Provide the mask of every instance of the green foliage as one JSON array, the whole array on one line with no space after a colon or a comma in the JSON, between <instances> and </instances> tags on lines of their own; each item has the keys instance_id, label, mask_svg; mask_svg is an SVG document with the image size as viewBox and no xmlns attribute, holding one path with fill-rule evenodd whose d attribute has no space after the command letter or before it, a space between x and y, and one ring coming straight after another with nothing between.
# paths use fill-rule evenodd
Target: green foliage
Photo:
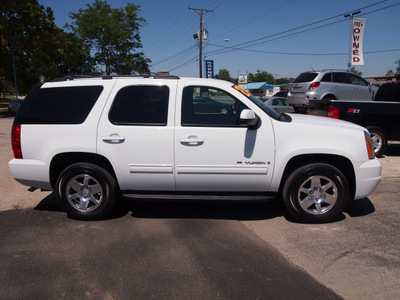
<instances>
[{"instance_id":1,"label":"green foliage","mask_svg":"<svg viewBox=\"0 0 400 300\"><path fill-rule=\"evenodd\" d=\"M279 78L275 80L277 86L278 85L287 84L292 82L294 79L295 78L290 78L284 77L286 78Z\"/></svg>"},{"instance_id":2,"label":"green foliage","mask_svg":"<svg viewBox=\"0 0 400 300\"><path fill-rule=\"evenodd\" d=\"M112 73L123 74L129 74L133 71L141 72L145 72L149 70L148 64L150 60L144 57L143 52L136 52L135 49L142 47L139 31L140 27L144 26L146 22L143 18L139 17L140 7L133 4L129 3L122 9L114 9L105 1L95 0L92 4L88 4L86 9L81 9L76 13L70 13L70 18L73 19L73 23L67 26L80 38L85 41L86 46L94 51L94 59L97 64L103 66L107 75Z\"/></svg>"},{"instance_id":3,"label":"green foliage","mask_svg":"<svg viewBox=\"0 0 400 300\"><path fill-rule=\"evenodd\" d=\"M390 70L387 71L386 75L395 75L395 72L394 71L390 69Z\"/></svg>"},{"instance_id":4,"label":"green foliage","mask_svg":"<svg viewBox=\"0 0 400 300\"><path fill-rule=\"evenodd\" d=\"M218 74L215 75L215 78L218 79L225 80L233 83L237 83L237 80L233 78L230 76L230 72L226 69L220 69Z\"/></svg>"},{"instance_id":5,"label":"green foliage","mask_svg":"<svg viewBox=\"0 0 400 300\"><path fill-rule=\"evenodd\" d=\"M37 0L9 0L0 2L0 40L1 44L0 53L0 84L1 92L6 92L14 83L12 59L12 45L14 45L14 52L17 77L17 83L20 94L27 93L30 89L32 85L40 81L77 73L90 73L93 69L93 63L90 59L89 53L89 49L84 47L83 42L72 35L66 33L55 25L54 20L53 11L48 7L46 8L39 4Z\"/></svg>"},{"instance_id":6,"label":"green foliage","mask_svg":"<svg viewBox=\"0 0 400 300\"><path fill-rule=\"evenodd\" d=\"M353 66L350 71L360 76L362 76L362 72L356 70L354 66Z\"/></svg>"},{"instance_id":7,"label":"green foliage","mask_svg":"<svg viewBox=\"0 0 400 300\"><path fill-rule=\"evenodd\" d=\"M248 78L249 81L256 82L267 82L271 84L275 84L275 79L273 75L265 71L263 71L257 68L256 73L257 74L249 73Z\"/></svg>"}]
</instances>

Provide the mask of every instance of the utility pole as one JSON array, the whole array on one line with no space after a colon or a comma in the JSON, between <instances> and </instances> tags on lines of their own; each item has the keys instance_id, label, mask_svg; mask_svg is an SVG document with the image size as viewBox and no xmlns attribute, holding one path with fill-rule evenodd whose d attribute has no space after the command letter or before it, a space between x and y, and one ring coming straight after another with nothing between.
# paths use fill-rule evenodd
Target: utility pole
<instances>
[{"instance_id":1,"label":"utility pole","mask_svg":"<svg viewBox=\"0 0 400 300\"><path fill-rule=\"evenodd\" d=\"M210 10L205 9L201 8L200 9L192 8L189 5L189 9L193 10L194 11L200 15L200 21L199 40L199 74L201 79L202 77L202 49L203 31L202 22L203 14L207 13L208 12L214 12L214 9Z\"/></svg>"}]
</instances>

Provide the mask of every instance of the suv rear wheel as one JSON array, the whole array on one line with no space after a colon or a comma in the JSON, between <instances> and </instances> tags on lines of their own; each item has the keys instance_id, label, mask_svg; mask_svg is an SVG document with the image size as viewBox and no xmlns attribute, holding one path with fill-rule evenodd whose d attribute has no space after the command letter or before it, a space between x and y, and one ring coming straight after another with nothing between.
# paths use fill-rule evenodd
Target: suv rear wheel
<instances>
[{"instance_id":1,"label":"suv rear wheel","mask_svg":"<svg viewBox=\"0 0 400 300\"><path fill-rule=\"evenodd\" d=\"M86 163L76 163L66 168L59 176L56 185L56 195L59 203L71 217L79 219L92 220L101 218L111 211L115 205L119 194L117 184L114 178L105 170L97 165Z\"/></svg>"},{"instance_id":2,"label":"suv rear wheel","mask_svg":"<svg viewBox=\"0 0 400 300\"><path fill-rule=\"evenodd\" d=\"M328 164L320 163L312 163L299 168L292 173L288 178L284 186L282 194L284 203L290 214L299 221L314 223L322 223L332 221L340 215L347 202L348 196L348 184L346 179L342 173L336 168Z\"/></svg>"}]
</instances>

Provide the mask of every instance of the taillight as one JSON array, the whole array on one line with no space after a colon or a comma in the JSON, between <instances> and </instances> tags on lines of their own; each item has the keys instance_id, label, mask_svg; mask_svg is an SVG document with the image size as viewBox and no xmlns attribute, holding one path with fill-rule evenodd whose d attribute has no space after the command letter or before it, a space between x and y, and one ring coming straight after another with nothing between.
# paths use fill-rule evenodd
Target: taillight
<instances>
[{"instance_id":1,"label":"taillight","mask_svg":"<svg viewBox=\"0 0 400 300\"><path fill-rule=\"evenodd\" d=\"M339 119L340 114L339 112L339 108L333 106L329 106L328 109L328 117L332 118Z\"/></svg>"},{"instance_id":2,"label":"taillight","mask_svg":"<svg viewBox=\"0 0 400 300\"><path fill-rule=\"evenodd\" d=\"M15 159L21 159L23 158L22 154L21 143L21 125L19 124L15 124L12 126L11 141L12 147Z\"/></svg>"},{"instance_id":3,"label":"taillight","mask_svg":"<svg viewBox=\"0 0 400 300\"><path fill-rule=\"evenodd\" d=\"M309 87L308 90L313 90L319 87L320 83L321 82L312 82Z\"/></svg>"}]
</instances>

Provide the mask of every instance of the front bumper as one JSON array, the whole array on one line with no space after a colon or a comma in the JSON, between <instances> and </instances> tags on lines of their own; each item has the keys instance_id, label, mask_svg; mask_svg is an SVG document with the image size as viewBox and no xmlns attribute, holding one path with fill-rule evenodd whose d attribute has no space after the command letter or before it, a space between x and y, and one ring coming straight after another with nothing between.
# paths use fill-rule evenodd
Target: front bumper
<instances>
[{"instance_id":1,"label":"front bumper","mask_svg":"<svg viewBox=\"0 0 400 300\"><path fill-rule=\"evenodd\" d=\"M356 174L356 191L354 199L362 199L368 196L373 193L379 183L381 179L382 166L378 159L374 157L374 159L361 163L356 167L358 171Z\"/></svg>"}]
</instances>

